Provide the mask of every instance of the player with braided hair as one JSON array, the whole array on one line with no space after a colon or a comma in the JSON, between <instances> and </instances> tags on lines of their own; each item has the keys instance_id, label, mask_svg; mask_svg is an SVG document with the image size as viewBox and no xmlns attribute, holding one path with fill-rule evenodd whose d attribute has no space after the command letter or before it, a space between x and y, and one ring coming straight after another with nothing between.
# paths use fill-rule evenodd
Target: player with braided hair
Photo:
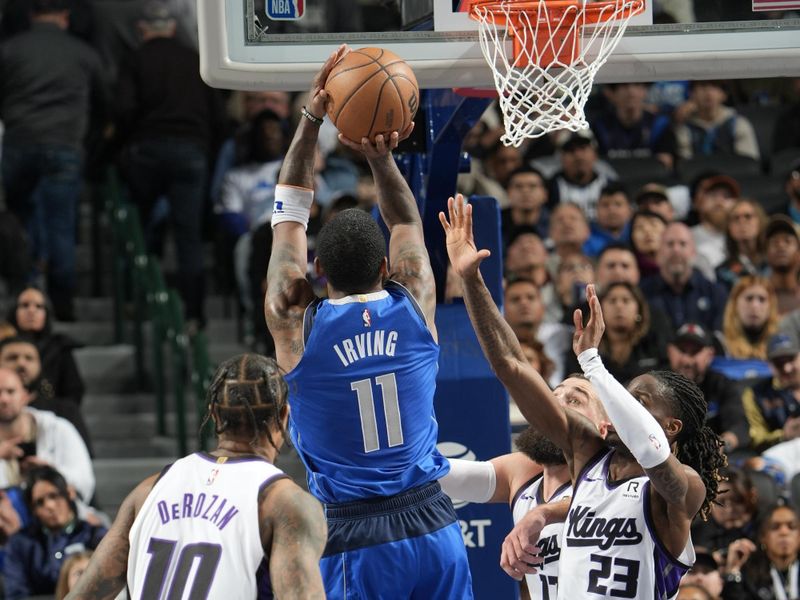
<instances>
[{"instance_id":1,"label":"player with braided hair","mask_svg":"<svg viewBox=\"0 0 800 600\"><path fill-rule=\"evenodd\" d=\"M210 453L198 452L181 459L141 483L123 502L113 525L93 556L89 565L68 599L112 599L127 585L131 600L145 600L179 597L237 600L272 597L304 599L325 598L319 564L328 531L320 504L272 464L284 441L288 412L288 389L275 360L254 354L243 354L227 360L216 371L207 395L208 407L207 420L212 418L218 438L217 448Z\"/></svg>"},{"instance_id":2,"label":"player with braided hair","mask_svg":"<svg viewBox=\"0 0 800 600\"><path fill-rule=\"evenodd\" d=\"M584 373L597 392L609 418L608 434L604 441L595 425L582 415L559 404L540 374L530 366L509 326L504 322L483 281L478 267L490 252L477 249L473 240L471 208L460 195L448 202L449 218L440 213L452 267L462 277L465 303L485 355L528 421L564 451L575 487L562 541L559 568L558 598L564 600L612 597L669 600L677 595L679 581L695 560L690 534L691 521L699 511L705 511L716 495L717 470L724 462L721 440L702 426L706 406L698 386L680 375L656 372L636 377L626 389L606 371L597 350L605 328L601 307L593 285L586 286L590 315L585 327L581 310L575 310L573 347ZM503 545L502 567L517 579L535 570L538 548L534 545L544 522L535 515L521 519Z\"/></svg>"},{"instance_id":3,"label":"player with braided hair","mask_svg":"<svg viewBox=\"0 0 800 600\"><path fill-rule=\"evenodd\" d=\"M701 517L706 520L710 511L712 499L716 498L719 483L722 479L720 472L727 464L727 458L720 450L724 445L719 437L706 424L707 405L703 393L695 383L679 373L672 371L654 371L650 373L660 384L659 394L674 403L673 412L684 423L676 441L676 457L680 462L693 468L700 476L706 488L707 496L700 510Z\"/></svg>"}]
</instances>

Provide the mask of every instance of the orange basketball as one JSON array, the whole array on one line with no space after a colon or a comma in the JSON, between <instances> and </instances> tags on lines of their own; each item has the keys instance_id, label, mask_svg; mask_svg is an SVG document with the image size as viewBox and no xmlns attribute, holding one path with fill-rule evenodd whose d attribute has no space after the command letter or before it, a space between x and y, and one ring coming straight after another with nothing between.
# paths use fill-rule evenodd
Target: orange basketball
<instances>
[{"instance_id":1,"label":"orange basketball","mask_svg":"<svg viewBox=\"0 0 800 600\"><path fill-rule=\"evenodd\" d=\"M409 126L417 110L419 101L419 90L415 76L408 64L395 54L382 48L360 48L350 52L335 65L329 75L325 87L329 95L327 110L328 116L341 133L350 140L360 141L364 136L372 140L378 134L386 135L394 131L402 132Z\"/></svg>"}]
</instances>

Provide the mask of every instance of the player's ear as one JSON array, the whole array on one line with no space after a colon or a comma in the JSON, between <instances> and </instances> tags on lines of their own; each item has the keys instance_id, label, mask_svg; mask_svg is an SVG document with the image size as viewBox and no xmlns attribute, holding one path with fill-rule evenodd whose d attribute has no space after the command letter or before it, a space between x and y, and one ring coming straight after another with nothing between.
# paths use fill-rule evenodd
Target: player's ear
<instances>
[{"instance_id":1,"label":"player's ear","mask_svg":"<svg viewBox=\"0 0 800 600\"><path fill-rule=\"evenodd\" d=\"M665 428L667 434L669 438L675 439L679 435L683 428L683 424L681 420L672 418L668 421Z\"/></svg>"},{"instance_id":2,"label":"player's ear","mask_svg":"<svg viewBox=\"0 0 800 600\"><path fill-rule=\"evenodd\" d=\"M389 275L388 264L388 259L385 255L382 259L380 268L380 272L382 279L388 279Z\"/></svg>"},{"instance_id":3,"label":"player's ear","mask_svg":"<svg viewBox=\"0 0 800 600\"><path fill-rule=\"evenodd\" d=\"M318 278L323 276L324 274L324 270L319 259L319 257L315 257L314 260L314 268L315 274Z\"/></svg>"},{"instance_id":4,"label":"player's ear","mask_svg":"<svg viewBox=\"0 0 800 600\"><path fill-rule=\"evenodd\" d=\"M611 424L609 420L601 420L597 425L599 433L602 439L606 438L608 434L608 429Z\"/></svg>"}]
</instances>

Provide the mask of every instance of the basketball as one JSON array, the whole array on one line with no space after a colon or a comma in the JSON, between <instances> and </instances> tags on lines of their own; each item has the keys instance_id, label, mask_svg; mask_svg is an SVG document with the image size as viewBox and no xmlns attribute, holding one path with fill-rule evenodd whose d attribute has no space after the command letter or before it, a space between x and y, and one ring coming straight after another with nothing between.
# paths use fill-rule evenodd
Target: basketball
<instances>
[{"instance_id":1,"label":"basketball","mask_svg":"<svg viewBox=\"0 0 800 600\"><path fill-rule=\"evenodd\" d=\"M395 54L385 49L368 47L354 50L342 58L333 68L328 77L325 88L329 96L327 111L329 117L340 132L348 139L359 142L364 136L372 140L379 134L389 135L392 131L402 132L409 126L417 110L419 101L419 89L414 73L407 63Z\"/></svg>"}]
</instances>

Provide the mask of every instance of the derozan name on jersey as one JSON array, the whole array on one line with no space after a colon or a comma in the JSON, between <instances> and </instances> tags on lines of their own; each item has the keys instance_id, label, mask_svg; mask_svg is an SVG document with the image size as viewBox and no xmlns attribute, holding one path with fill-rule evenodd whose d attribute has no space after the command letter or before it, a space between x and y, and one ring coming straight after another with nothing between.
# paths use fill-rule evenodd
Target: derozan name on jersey
<instances>
[{"instance_id":1,"label":"derozan name on jersey","mask_svg":"<svg viewBox=\"0 0 800 600\"><path fill-rule=\"evenodd\" d=\"M604 550L614 546L634 545L642 542L643 537L637 528L636 517L619 517L607 519L602 517L596 517L592 507L579 505L569 510L566 540L567 546L595 546Z\"/></svg>"}]
</instances>

